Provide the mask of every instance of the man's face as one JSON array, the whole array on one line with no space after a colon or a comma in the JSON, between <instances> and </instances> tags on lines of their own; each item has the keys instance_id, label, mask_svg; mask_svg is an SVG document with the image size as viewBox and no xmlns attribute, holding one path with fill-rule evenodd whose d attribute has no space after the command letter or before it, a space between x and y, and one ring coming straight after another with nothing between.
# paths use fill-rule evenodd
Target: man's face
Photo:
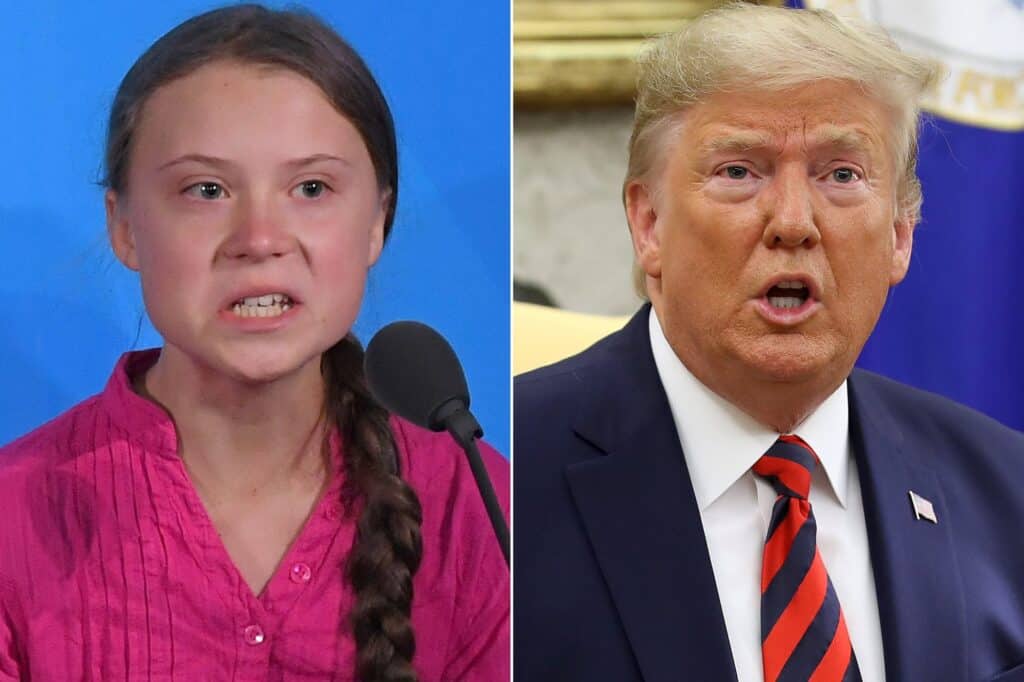
<instances>
[{"instance_id":1,"label":"man's face","mask_svg":"<svg viewBox=\"0 0 1024 682\"><path fill-rule=\"evenodd\" d=\"M647 289L671 346L692 372L711 386L721 372L771 382L797 382L824 377L836 384L847 375L880 314L890 286L902 280L909 264L913 223L897 214L897 179L891 135L894 125L889 110L851 84L829 81L778 92L720 93L686 111L667 143L660 177L650 184L632 183L627 189L627 206L638 262L647 275Z\"/></svg>"}]
</instances>

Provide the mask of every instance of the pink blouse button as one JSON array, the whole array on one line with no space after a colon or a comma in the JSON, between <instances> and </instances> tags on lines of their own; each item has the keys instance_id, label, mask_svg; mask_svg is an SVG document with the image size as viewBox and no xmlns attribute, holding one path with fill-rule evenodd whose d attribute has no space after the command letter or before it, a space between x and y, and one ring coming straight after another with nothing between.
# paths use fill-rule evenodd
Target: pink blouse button
<instances>
[{"instance_id":1,"label":"pink blouse button","mask_svg":"<svg viewBox=\"0 0 1024 682\"><path fill-rule=\"evenodd\" d=\"M325 514L329 520L334 521L338 521L341 517L341 506L335 502L328 505L326 509Z\"/></svg>"},{"instance_id":2,"label":"pink blouse button","mask_svg":"<svg viewBox=\"0 0 1024 682\"><path fill-rule=\"evenodd\" d=\"M290 573L290 578L294 583L301 584L309 583L312 574L311 569L306 563L297 563L292 566Z\"/></svg>"},{"instance_id":3,"label":"pink blouse button","mask_svg":"<svg viewBox=\"0 0 1024 682\"><path fill-rule=\"evenodd\" d=\"M258 645L263 643L265 639L265 635L260 625L248 625L244 630L244 638L247 643L251 645Z\"/></svg>"}]
</instances>

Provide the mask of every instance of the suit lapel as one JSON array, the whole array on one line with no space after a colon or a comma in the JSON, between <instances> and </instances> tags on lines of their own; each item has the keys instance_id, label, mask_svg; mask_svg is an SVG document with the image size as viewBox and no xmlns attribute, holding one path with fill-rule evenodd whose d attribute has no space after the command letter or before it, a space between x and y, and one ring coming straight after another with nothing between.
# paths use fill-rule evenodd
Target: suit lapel
<instances>
[{"instance_id":1,"label":"suit lapel","mask_svg":"<svg viewBox=\"0 0 1024 682\"><path fill-rule=\"evenodd\" d=\"M600 371L586 378L592 388L576 422L576 433L605 454L566 467L566 478L645 682L667 682L682 679L736 680L735 671L699 512L669 407L651 355L646 305L606 347Z\"/></svg>"},{"instance_id":2,"label":"suit lapel","mask_svg":"<svg viewBox=\"0 0 1024 682\"><path fill-rule=\"evenodd\" d=\"M879 608L887 679L897 680L965 679L967 674L967 638L964 598L951 535L952 510L947 507L939 480L923 459L928 453L915 452L887 411L884 398L855 372L850 378L851 400L851 442L857 459ZM912 491L932 503L938 524L915 518L908 492Z\"/></svg>"}]
</instances>

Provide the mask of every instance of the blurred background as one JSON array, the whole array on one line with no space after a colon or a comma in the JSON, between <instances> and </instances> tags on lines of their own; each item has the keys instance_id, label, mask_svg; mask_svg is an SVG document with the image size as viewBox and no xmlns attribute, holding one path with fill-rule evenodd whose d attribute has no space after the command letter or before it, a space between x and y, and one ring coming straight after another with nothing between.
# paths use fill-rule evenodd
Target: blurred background
<instances>
[{"instance_id":1,"label":"blurred background","mask_svg":"<svg viewBox=\"0 0 1024 682\"><path fill-rule=\"evenodd\" d=\"M633 61L647 37L674 30L687 20L722 2L710 1L646 0L518 0L514 1L514 67L513 168L514 271L521 301L543 290L555 304L573 311L611 315L629 315L640 305L631 285L632 252L620 196L630 132L635 75Z\"/></svg>"},{"instance_id":2,"label":"blurred background","mask_svg":"<svg viewBox=\"0 0 1024 682\"><path fill-rule=\"evenodd\" d=\"M0 284L8 319L0 330L0 354L6 364L0 387L0 445L9 441L102 389L118 357L126 350L160 345L161 341L145 317L137 277L118 263L107 246L100 180L106 120L113 95L124 73L152 42L186 18L224 3L176 0L158 2L45 0L7 5L0 28L0 77L7 90L0 118L7 161L0 169L0 228L8 249ZM487 4L454 1L341 3L331 0L312 0L303 4L337 29L367 61L389 101L397 124L401 173L399 207L391 239L372 275L356 331L365 344L376 329L395 319L417 319L436 327L449 339L464 363L476 413L491 444L509 453L509 54L509 12Z\"/></svg>"},{"instance_id":3,"label":"blurred background","mask_svg":"<svg viewBox=\"0 0 1024 682\"><path fill-rule=\"evenodd\" d=\"M892 291L880 322L862 354L859 365L972 406L1018 429L1024 429L1024 200L1024 58L1024 0L810 0L757 4L818 7L881 24L904 49L940 60L949 75L927 99L918 169L924 188L924 205L908 279ZM646 37L669 31L722 2L650 0L517 0L514 7L514 270L516 298L602 317L608 331L642 304L631 285L632 251L620 196L632 116L633 59ZM534 345L558 345L546 336L556 324L543 316ZM591 323L585 318L571 318L573 327ZM516 356L527 342L516 335ZM517 372L531 366L517 360Z\"/></svg>"}]
</instances>

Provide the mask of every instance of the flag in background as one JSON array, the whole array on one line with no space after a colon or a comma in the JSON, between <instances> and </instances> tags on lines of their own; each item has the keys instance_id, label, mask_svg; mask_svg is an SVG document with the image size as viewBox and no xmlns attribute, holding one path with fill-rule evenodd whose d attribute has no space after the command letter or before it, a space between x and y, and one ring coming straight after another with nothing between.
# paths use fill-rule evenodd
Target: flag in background
<instances>
[{"instance_id":1,"label":"flag in background","mask_svg":"<svg viewBox=\"0 0 1024 682\"><path fill-rule=\"evenodd\" d=\"M786 4L827 10L881 24L905 50L940 60L949 74L937 91L929 96L921 135L918 168L924 191L923 218L916 231L912 263L907 279L891 291L885 311L858 364L909 384L945 395L982 411L1015 428L1024 430L1024 0L808 0Z\"/></svg>"}]
</instances>

